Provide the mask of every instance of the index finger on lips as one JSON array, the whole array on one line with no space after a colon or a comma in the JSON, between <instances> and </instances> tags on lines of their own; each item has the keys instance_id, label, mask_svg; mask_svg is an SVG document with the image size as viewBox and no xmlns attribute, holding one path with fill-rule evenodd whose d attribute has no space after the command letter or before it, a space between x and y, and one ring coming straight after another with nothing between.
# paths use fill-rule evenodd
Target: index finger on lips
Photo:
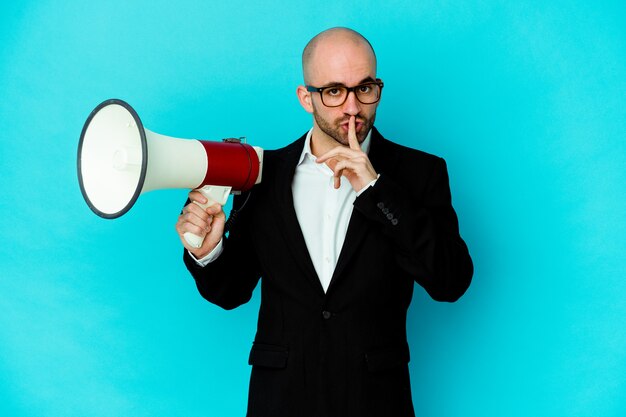
<instances>
[{"instance_id":1,"label":"index finger on lips","mask_svg":"<svg viewBox=\"0 0 626 417\"><path fill-rule=\"evenodd\" d=\"M348 131L348 140L350 148L354 150L361 150L358 140L356 136L356 130L355 123L356 119L355 116L351 116L349 120Z\"/></svg>"}]
</instances>

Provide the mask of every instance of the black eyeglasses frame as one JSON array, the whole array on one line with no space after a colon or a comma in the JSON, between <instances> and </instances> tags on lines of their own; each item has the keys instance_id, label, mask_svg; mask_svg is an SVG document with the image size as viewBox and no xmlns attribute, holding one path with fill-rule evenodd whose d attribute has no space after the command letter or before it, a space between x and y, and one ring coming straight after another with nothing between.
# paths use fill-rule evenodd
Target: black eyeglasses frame
<instances>
[{"instance_id":1,"label":"black eyeglasses frame","mask_svg":"<svg viewBox=\"0 0 626 417\"><path fill-rule=\"evenodd\" d=\"M350 92L354 92L356 99L361 103L366 105L373 104L377 103L380 99L382 95L384 84L382 80L377 78L375 81L370 81L362 83L352 87L348 87L341 84L331 85L323 87L317 87L309 85L305 85L308 92L316 92L320 93L320 97L324 106L329 107L339 107L343 105L349 96ZM342 103L336 105L330 106L325 103L323 97L323 91L327 89L333 88L337 88L339 87L344 88L348 91ZM380 91L377 100L373 102L369 103L364 103L359 97L356 91L356 89L367 85L379 85Z\"/></svg>"}]
</instances>

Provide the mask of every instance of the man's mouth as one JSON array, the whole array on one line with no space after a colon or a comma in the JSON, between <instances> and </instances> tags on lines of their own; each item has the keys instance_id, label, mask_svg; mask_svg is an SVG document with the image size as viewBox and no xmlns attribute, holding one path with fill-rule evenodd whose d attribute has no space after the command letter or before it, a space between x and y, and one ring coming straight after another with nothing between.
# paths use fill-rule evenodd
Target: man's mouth
<instances>
[{"instance_id":1,"label":"man's mouth","mask_svg":"<svg viewBox=\"0 0 626 417\"><path fill-rule=\"evenodd\" d=\"M358 134L362 128L364 124L362 121L357 121L359 120L355 121L355 130ZM340 125L343 131L347 132L349 131L349 121L346 121Z\"/></svg>"}]
</instances>

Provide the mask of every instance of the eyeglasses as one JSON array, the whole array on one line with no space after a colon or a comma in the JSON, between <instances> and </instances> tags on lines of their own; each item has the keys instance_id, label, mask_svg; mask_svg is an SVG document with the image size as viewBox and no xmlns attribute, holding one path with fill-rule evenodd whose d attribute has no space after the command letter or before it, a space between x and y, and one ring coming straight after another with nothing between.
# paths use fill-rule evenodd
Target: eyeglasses
<instances>
[{"instance_id":1,"label":"eyeglasses","mask_svg":"<svg viewBox=\"0 0 626 417\"><path fill-rule=\"evenodd\" d=\"M350 92L354 92L357 100L363 104L373 104L379 101L384 84L381 79L376 79L376 81L363 83L353 87L347 87L343 85L334 85L323 87L306 86L307 91L320 93L320 96L323 104L328 107L338 107L344 104Z\"/></svg>"}]
</instances>

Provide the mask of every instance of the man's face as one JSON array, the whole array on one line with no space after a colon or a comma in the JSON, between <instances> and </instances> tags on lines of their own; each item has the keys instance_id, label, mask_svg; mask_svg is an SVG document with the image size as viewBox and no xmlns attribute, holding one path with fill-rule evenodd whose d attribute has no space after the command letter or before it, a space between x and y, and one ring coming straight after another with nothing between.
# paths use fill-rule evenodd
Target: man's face
<instances>
[{"instance_id":1,"label":"man's face","mask_svg":"<svg viewBox=\"0 0 626 417\"><path fill-rule=\"evenodd\" d=\"M374 81L376 76L376 66L375 59L368 45L351 41L335 42L329 41L318 46L311 60L308 83L316 87L325 87L331 85L339 84L349 87L353 87L362 83ZM354 115L356 119L356 134L358 140L361 144L374 124L378 103L366 104L359 102L354 93L350 92L346 100L340 107L328 107L323 104L319 93L312 91L311 96L312 111L314 118L314 129L318 129L322 133L343 145L348 146L348 123L350 116Z\"/></svg>"}]
</instances>

